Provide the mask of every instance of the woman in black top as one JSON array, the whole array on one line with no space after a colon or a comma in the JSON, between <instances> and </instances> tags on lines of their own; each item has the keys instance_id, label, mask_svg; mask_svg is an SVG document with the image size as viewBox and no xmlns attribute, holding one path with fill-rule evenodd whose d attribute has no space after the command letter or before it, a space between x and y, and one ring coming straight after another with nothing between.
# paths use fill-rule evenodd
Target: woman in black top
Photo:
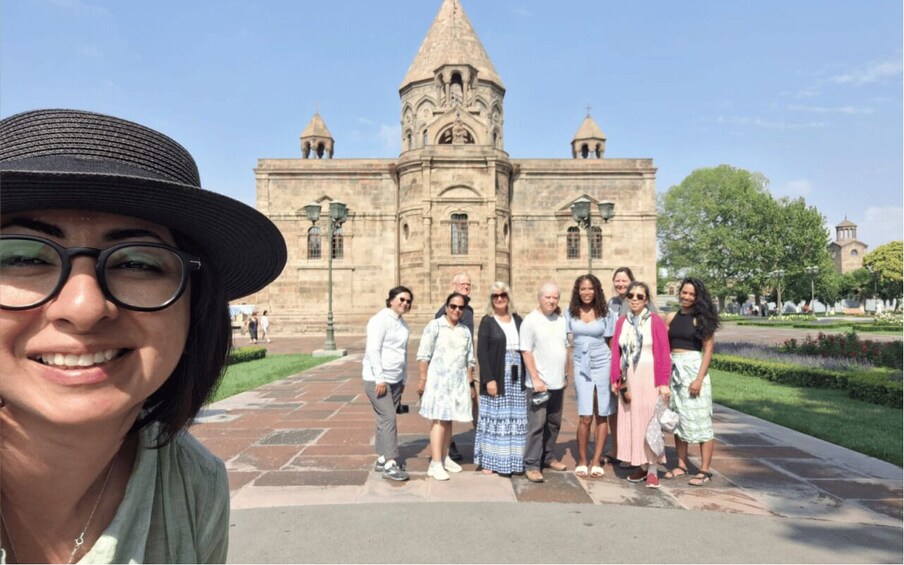
<instances>
[{"instance_id":1,"label":"woman in black top","mask_svg":"<svg viewBox=\"0 0 904 565\"><path fill-rule=\"evenodd\" d=\"M687 474L687 455L689 443L699 443L701 451L701 465L698 474L689 481L691 486L703 486L711 481L712 475L710 468L713 455L714 439L712 424L712 398L710 377L708 371L714 347L714 335L720 324L719 318L710 295L701 280L694 278L686 278L681 282L679 294L680 311L668 314L666 321L669 331L669 337L673 365L670 385L671 391L671 408L679 413L680 421L675 437L678 462L676 467L664 475L664 479L672 479Z\"/></svg>"},{"instance_id":2,"label":"woman in black top","mask_svg":"<svg viewBox=\"0 0 904 565\"><path fill-rule=\"evenodd\" d=\"M487 474L499 473L504 474L520 473L524 471L523 460L527 428L527 399L524 384L523 365L519 348L519 332L522 319L514 310L511 299L511 291L507 284L497 281L491 286L489 307L479 326L477 349L480 379L480 392L479 415L475 443L474 462Z\"/></svg>"}]
</instances>

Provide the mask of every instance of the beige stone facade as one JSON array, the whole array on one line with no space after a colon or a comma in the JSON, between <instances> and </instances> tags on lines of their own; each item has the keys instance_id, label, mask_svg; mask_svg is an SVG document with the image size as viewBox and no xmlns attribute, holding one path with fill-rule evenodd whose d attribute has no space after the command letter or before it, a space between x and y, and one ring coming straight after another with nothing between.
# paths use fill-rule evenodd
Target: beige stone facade
<instances>
[{"instance_id":1,"label":"beige stone facade","mask_svg":"<svg viewBox=\"0 0 904 565\"><path fill-rule=\"evenodd\" d=\"M327 308L327 242L325 218L331 201L347 203L350 213L335 244L333 267L334 311L337 333L362 332L368 318L382 306L388 289L402 283L416 294L410 321L415 334L445 299L453 274L465 270L472 276L475 316L484 314L489 286L496 280L509 281L522 313L535 308L537 287L549 280L559 283L566 303L575 277L588 271L588 237L573 220L570 206L581 197L591 200L594 251L593 272L602 279L608 294L613 269L626 265L655 289L656 170L651 159L605 159L606 136L588 114L572 140L561 140L572 147L573 159L512 159L504 149L504 86L458 0L445 0L400 87L401 153L397 159L332 159L334 141L322 117L317 113L300 138L302 155L296 159L260 159L256 170L257 208L273 220L286 237L290 254L284 274L265 290L245 300L269 310L280 335L323 332ZM322 204L319 239L303 209L311 201ZM603 223L596 206L599 201L615 202L615 218Z\"/></svg>"},{"instance_id":2,"label":"beige stone facade","mask_svg":"<svg viewBox=\"0 0 904 565\"><path fill-rule=\"evenodd\" d=\"M828 249L834 263L836 271L841 274L860 269L863 265L863 258L867 251L868 245L857 239L857 225L846 218L836 226L836 240L828 245Z\"/></svg>"}]
</instances>

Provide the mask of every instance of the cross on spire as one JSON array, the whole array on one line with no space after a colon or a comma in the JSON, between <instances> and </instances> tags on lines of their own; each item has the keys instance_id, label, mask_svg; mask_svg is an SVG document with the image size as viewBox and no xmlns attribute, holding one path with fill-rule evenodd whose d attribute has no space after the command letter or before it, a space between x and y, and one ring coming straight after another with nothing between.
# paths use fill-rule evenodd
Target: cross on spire
<instances>
[{"instance_id":1,"label":"cross on spire","mask_svg":"<svg viewBox=\"0 0 904 565\"><path fill-rule=\"evenodd\" d=\"M587 117L590 117L591 110L591 106L589 105L587 106L586 107Z\"/></svg>"}]
</instances>

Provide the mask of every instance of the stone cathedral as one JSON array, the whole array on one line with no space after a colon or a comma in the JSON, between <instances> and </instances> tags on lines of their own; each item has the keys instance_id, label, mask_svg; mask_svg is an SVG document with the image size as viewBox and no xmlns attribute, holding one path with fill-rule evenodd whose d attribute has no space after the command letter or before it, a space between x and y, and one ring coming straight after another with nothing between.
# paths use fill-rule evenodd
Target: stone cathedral
<instances>
[{"instance_id":1,"label":"stone cathedral","mask_svg":"<svg viewBox=\"0 0 904 565\"><path fill-rule=\"evenodd\" d=\"M589 258L609 297L613 269L627 265L654 290L656 281L656 170L651 159L605 158L606 136L589 114L580 122L570 143L571 159L515 159L505 151L505 86L458 0L444 0L400 86L401 154L395 159L334 159L334 140L322 116L316 113L301 135L298 159L260 159L255 170L257 208L273 220L285 236L289 250L288 264L278 280L246 301L268 310L280 335L323 332L327 313L328 254L332 254L333 306L337 333L362 333L368 319L383 306L388 289L401 284L414 290L414 307L408 318L414 338L445 299L454 273L467 270L473 280L472 301L477 321L487 308L489 287L497 279L511 284L515 306L523 315L536 307L536 291L546 280L561 286L564 308L576 277L587 272ZM346 203L349 216L328 242L326 220L332 200ZM577 225L570 207L578 199L590 199L592 216L590 234ZM613 219L603 222L596 204L604 200L615 203ZM303 207L313 202L322 205L321 219L313 225Z\"/></svg>"}]
</instances>

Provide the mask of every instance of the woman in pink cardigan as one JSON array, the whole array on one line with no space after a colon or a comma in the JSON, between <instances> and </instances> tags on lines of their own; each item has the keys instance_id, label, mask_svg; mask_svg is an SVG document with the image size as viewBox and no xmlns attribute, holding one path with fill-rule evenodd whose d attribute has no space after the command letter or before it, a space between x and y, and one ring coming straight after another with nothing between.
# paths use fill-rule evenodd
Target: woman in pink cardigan
<instances>
[{"instance_id":1,"label":"woman in pink cardigan","mask_svg":"<svg viewBox=\"0 0 904 565\"><path fill-rule=\"evenodd\" d=\"M626 479L634 483L645 481L648 488L659 488L658 465L665 463L665 456L657 457L646 443L645 434L649 422L652 417L658 396L668 397L671 368L670 350L667 329L662 319L656 314L649 311L650 292L647 283L636 281L630 284L627 293L629 313L617 321L612 341L611 383L613 392L619 395L617 441L617 458L639 468Z\"/></svg>"}]
</instances>

